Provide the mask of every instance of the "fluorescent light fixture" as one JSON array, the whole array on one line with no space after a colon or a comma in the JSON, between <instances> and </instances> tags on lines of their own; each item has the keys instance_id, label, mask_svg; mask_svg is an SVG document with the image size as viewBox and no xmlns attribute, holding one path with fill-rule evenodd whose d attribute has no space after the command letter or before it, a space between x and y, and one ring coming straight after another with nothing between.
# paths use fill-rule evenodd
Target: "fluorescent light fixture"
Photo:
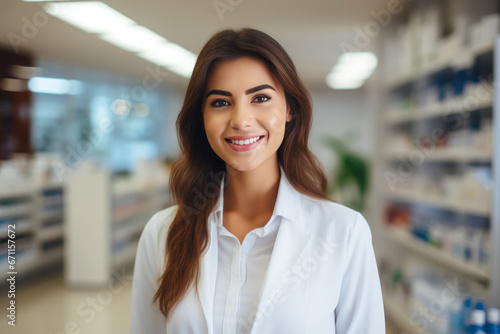
<instances>
[{"instance_id":1,"label":"fluorescent light fixture","mask_svg":"<svg viewBox=\"0 0 500 334\"><path fill-rule=\"evenodd\" d=\"M98 36L104 40L127 51L134 52L141 52L150 50L163 43L168 42L166 39L161 36L142 26L136 25L124 27L120 30Z\"/></svg>"},{"instance_id":2,"label":"fluorescent light fixture","mask_svg":"<svg viewBox=\"0 0 500 334\"><path fill-rule=\"evenodd\" d=\"M191 76L196 60L196 55L176 44L170 42L161 36L142 26L138 25L132 20L103 3L98 1L76 1L72 2L56 2L43 5L46 12L64 21L81 29L86 32L97 34L99 38L124 50L137 53L141 58L163 67L177 74L187 78Z\"/></svg>"},{"instance_id":3,"label":"fluorescent light fixture","mask_svg":"<svg viewBox=\"0 0 500 334\"><path fill-rule=\"evenodd\" d=\"M69 94L74 95L79 94L82 90L83 86L82 82L75 80L69 80L56 78L36 77L32 77L28 82L28 86L29 90L35 93L56 94Z\"/></svg>"},{"instance_id":4,"label":"fluorescent light fixture","mask_svg":"<svg viewBox=\"0 0 500 334\"><path fill-rule=\"evenodd\" d=\"M338 62L338 66L348 68L361 68L367 71L372 71L377 67L378 61L376 55L371 52L344 52L339 58Z\"/></svg>"},{"instance_id":5,"label":"fluorescent light fixture","mask_svg":"<svg viewBox=\"0 0 500 334\"><path fill-rule=\"evenodd\" d=\"M334 89L355 89L361 87L365 80L369 78L375 69L378 63L376 55L370 52L346 52L339 57L338 61L326 78L326 82L328 86Z\"/></svg>"},{"instance_id":6,"label":"fluorescent light fixture","mask_svg":"<svg viewBox=\"0 0 500 334\"><path fill-rule=\"evenodd\" d=\"M359 88L364 84L364 80L343 80L336 78L332 76L327 76L326 81L327 84L330 88L335 89L355 89Z\"/></svg>"},{"instance_id":7,"label":"fluorescent light fixture","mask_svg":"<svg viewBox=\"0 0 500 334\"><path fill-rule=\"evenodd\" d=\"M157 46L154 50L139 53L139 56L144 59L166 68L178 74L186 77L190 77L196 61L196 56L192 53L176 44L167 42Z\"/></svg>"},{"instance_id":8,"label":"fluorescent light fixture","mask_svg":"<svg viewBox=\"0 0 500 334\"><path fill-rule=\"evenodd\" d=\"M194 61L193 64L180 64L176 66L170 67L165 67L169 70L176 73L181 76L188 78L190 77L194 68Z\"/></svg>"},{"instance_id":9,"label":"fluorescent light fixture","mask_svg":"<svg viewBox=\"0 0 500 334\"><path fill-rule=\"evenodd\" d=\"M103 3L98 1L88 1L86 2L65 2L49 3L44 6L45 11L54 16L89 33L106 33L119 30L136 23L132 20Z\"/></svg>"}]
</instances>

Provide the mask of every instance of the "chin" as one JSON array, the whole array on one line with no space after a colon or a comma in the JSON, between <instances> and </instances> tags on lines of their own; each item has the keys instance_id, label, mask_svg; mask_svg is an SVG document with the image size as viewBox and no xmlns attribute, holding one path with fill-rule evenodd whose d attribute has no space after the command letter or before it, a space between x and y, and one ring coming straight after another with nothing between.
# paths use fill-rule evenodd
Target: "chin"
<instances>
[{"instance_id":1,"label":"chin","mask_svg":"<svg viewBox=\"0 0 500 334\"><path fill-rule=\"evenodd\" d=\"M233 174L241 172L245 172L250 171L256 168L255 166L247 164L232 164L226 163L226 168L229 174L233 173Z\"/></svg>"}]
</instances>

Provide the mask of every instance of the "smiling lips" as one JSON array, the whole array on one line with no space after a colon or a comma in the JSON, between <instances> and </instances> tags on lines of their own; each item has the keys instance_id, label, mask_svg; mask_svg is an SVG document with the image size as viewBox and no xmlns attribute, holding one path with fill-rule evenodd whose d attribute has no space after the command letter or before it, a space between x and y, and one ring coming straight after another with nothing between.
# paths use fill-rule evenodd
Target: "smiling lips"
<instances>
[{"instance_id":1,"label":"smiling lips","mask_svg":"<svg viewBox=\"0 0 500 334\"><path fill-rule=\"evenodd\" d=\"M233 150L238 151L246 151L251 150L257 146L260 142L264 136L235 136L233 137L227 138L225 139L228 144Z\"/></svg>"}]
</instances>

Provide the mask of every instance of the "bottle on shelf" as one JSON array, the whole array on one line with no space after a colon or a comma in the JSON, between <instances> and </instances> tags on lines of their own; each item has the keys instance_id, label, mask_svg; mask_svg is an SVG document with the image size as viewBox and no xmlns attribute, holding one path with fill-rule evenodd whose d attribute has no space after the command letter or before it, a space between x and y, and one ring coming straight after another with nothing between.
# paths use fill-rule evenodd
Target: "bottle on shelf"
<instances>
[{"instance_id":1,"label":"bottle on shelf","mask_svg":"<svg viewBox=\"0 0 500 334\"><path fill-rule=\"evenodd\" d=\"M487 319L485 327L485 333L488 334L500 334L500 310L496 308L488 308L487 313Z\"/></svg>"},{"instance_id":2,"label":"bottle on shelf","mask_svg":"<svg viewBox=\"0 0 500 334\"><path fill-rule=\"evenodd\" d=\"M480 310L485 311L485 308L484 301L480 300L478 300L475 305L474 310Z\"/></svg>"},{"instance_id":3,"label":"bottle on shelf","mask_svg":"<svg viewBox=\"0 0 500 334\"><path fill-rule=\"evenodd\" d=\"M469 323L470 316L472 311L472 298L470 297L466 297L464 300L462 308L462 320L463 318L462 328L464 329L463 332L465 334L467 333L466 330L465 330Z\"/></svg>"},{"instance_id":4,"label":"bottle on shelf","mask_svg":"<svg viewBox=\"0 0 500 334\"><path fill-rule=\"evenodd\" d=\"M486 315L484 309L474 309L471 314L469 324L467 327L467 334L485 334L484 329L485 322L486 318Z\"/></svg>"},{"instance_id":5,"label":"bottle on shelf","mask_svg":"<svg viewBox=\"0 0 500 334\"><path fill-rule=\"evenodd\" d=\"M464 325L465 321L464 316L464 312L462 312L462 305L460 302L461 301L451 304L449 312L448 332L451 333L455 333L462 334L463 332Z\"/></svg>"}]
</instances>

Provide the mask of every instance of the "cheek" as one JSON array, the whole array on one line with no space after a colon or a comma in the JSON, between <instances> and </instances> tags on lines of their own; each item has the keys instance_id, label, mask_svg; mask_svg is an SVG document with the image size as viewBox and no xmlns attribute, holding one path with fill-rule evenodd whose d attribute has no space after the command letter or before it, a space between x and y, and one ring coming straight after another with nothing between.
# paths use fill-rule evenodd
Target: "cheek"
<instances>
[{"instance_id":1,"label":"cheek","mask_svg":"<svg viewBox=\"0 0 500 334\"><path fill-rule=\"evenodd\" d=\"M214 117L205 117L204 120L204 126L207 137L213 137L215 133L216 135L217 129L217 122L212 118Z\"/></svg>"},{"instance_id":2,"label":"cheek","mask_svg":"<svg viewBox=\"0 0 500 334\"><path fill-rule=\"evenodd\" d=\"M274 117L270 118L268 122L269 126L269 130L272 132L281 132L284 130L285 126L285 122L283 117L277 116L272 116Z\"/></svg>"}]
</instances>

